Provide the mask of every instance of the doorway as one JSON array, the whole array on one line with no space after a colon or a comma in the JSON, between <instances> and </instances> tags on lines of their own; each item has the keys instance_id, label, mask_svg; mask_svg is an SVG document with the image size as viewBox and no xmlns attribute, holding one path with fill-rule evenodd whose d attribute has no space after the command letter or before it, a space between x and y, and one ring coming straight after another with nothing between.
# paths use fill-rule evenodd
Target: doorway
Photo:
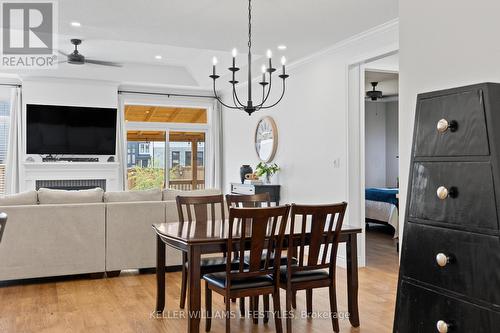
<instances>
[{"instance_id":1,"label":"doorway","mask_svg":"<svg viewBox=\"0 0 500 333\"><path fill-rule=\"evenodd\" d=\"M382 266L397 262L399 224L399 156L398 123L399 115L398 98L399 76L397 71L381 69L376 60L375 62L366 64L364 72L365 81L364 114L364 138L365 188L364 198L365 208L366 262L367 266Z\"/></svg>"},{"instance_id":2,"label":"doorway","mask_svg":"<svg viewBox=\"0 0 500 333\"><path fill-rule=\"evenodd\" d=\"M366 204L365 199L366 185L366 170L371 173L372 163L366 159L365 123L366 99L368 89L373 91L373 87L366 76L366 72L374 72L380 75L398 74L399 66L399 59L398 50L382 53L375 53L364 60L348 65L348 112L347 116L348 138L348 169L347 173L348 183L348 200L350 208L347 215L348 221L355 221L352 223L360 223L363 231L359 238L358 248L360 265L365 266L369 262L374 262L373 257L374 251L367 251L366 214ZM390 245L393 250L390 255L392 268L397 268L397 249L395 245ZM396 95L397 91L390 92L385 86L386 95ZM398 85L396 82L393 86L397 89ZM387 249L389 245L380 245ZM381 89L377 84L376 91ZM388 96L395 99L396 96ZM383 106L379 106L380 111ZM392 238L388 240L392 243ZM394 105L399 104L395 101Z\"/></svg>"}]
</instances>

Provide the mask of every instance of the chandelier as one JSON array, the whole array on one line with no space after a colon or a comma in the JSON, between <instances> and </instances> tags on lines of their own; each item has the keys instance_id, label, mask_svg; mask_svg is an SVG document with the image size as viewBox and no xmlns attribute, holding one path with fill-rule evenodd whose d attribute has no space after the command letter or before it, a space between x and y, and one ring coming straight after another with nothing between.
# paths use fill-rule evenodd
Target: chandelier
<instances>
[{"instance_id":1,"label":"chandelier","mask_svg":"<svg viewBox=\"0 0 500 333\"><path fill-rule=\"evenodd\" d=\"M213 79L213 85L214 95L221 104L228 108L241 110L246 112L250 115L254 112L263 109L268 109L277 105L282 99L285 93L285 80L290 76L286 74L285 68L286 62L286 57L281 57L282 72L279 76L282 80L282 91L278 100L271 104L267 102L272 88L272 75L276 70L272 64L272 54L271 50L267 50L268 65L262 65L262 78L259 84L262 88L262 99L259 104L255 104L252 97L252 55L251 51L252 45L252 27L251 23L252 15L252 9L251 0L248 0L248 71L247 75L248 83L247 104L242 103L236 91L236 85L240 82L236 80L236 73L241 69L236 66L237 49L232 49L232 66L227 69L232 73L232 78L229 82L232 86L232 98L234 105L226 105L217 94L216 87L216 81L220 76L216 74L217 57L213 57L213 72L209 77Z\"/></svg>"}]
</instances>

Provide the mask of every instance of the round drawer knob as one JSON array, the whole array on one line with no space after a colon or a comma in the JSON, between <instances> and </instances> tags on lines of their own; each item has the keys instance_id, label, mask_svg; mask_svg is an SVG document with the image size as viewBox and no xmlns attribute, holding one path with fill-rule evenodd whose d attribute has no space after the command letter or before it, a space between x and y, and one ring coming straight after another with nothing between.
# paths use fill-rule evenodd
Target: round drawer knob
<instances>
[{"instance_id":1,"label":"round drawer knob","mask_svg":"<svg viewBox=\"0 0 500 333\"><path fill-rule=\"evenodd\" d=\"M436 256L436 261L439 267L445 267L450 261L450 257L447 256L443 253L438 253Z\"/></svg>"},{"instance_id":2,"label":"round drawer knob","mask_svg":"<svg viewBox=\"0 0 500 333\"><path fill-rule=\"evenodd\" d=\"M437 131L440 133L444 133L449 129L450 125L450 123L445 119L440 119L437 124Z\"/></svg>"},{"instance_id":3,"label":"round drawer knob","mask_svg":"<svg viewBox=\"0 0 500 333\"><path fill-rule=\"evenodd\" d=\"M440 320L439 320L436 325L437 329L439 333L447 333L449 330L450 325L445 322L446 321Z\"/></svg>"},{"instance_id":4,"label":"round drawer knob","mask_svg":"<svg viewBox=\"0 0 500 333\"><path fill-rule=\"evenodd\" d=\"M442 186L440 186L437 190L437 195L440 200L445 200L449 195L449 191L446 187Z\"/></svg>"}]
</instances>

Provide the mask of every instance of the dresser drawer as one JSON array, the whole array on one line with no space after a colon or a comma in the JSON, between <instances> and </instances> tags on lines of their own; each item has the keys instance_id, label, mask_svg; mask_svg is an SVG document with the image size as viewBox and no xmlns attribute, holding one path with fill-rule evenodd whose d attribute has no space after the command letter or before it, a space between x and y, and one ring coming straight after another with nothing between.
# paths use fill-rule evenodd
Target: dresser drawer
<instances>
[{"instance_id":1,"label":"dresser drawer","mask_svg":"<svg viewBox=\"0 0 500 333\"><path fill-rule=\"evenodd\" d=\"M416 123L415 156L472 156L489 155L489 148L488 143L482 90L472 90L419 100L418 105L418 116ZM440 123L441 130L438 130L438 124L441 120L445 120ZM449 126L445 125L447 121Z\"/></svg>"},{"instance_id":2,"label":"dresser drawer","mask_svg":"<svg viewBox=\"0 0 500 333\"><path fill-rule=\"evenodd\" d=\"M251 195L255 194L255 190L254 186L232 184L231 192L235 194Z\"/></svg>"},{"instance_id":3,"label":"dresser drawer","mask_svg":"<svg viewBox=\"0 0 500 333\"><path fill-rule=\"evenodd\" d=\"M405 232L412 237L406 237L403 243L405 256L404 261L409 263L402 268L402 274L407 277L434 285L441 288L465 295L471 298L485 301L492 304L500 305L500 243L500 237L472 233L411 223L407 223Z\"/></svg>"},{"instance_id":4,"label":"dresser drawer","mask_svg":"<svg viewBox=\"0 0 500 333\"><path fill-rule=\"evenodd\" d=\"M497 216L491 166L488 162L415 162L413 171L409 213L410 218L424 219L476 228L498 230ZM444 196L448 190L447 197L438 198L438 189L440 195Z\"/></svg>"},{"instance_id":5,"label":"dresser drawer","mask_svg":"<svg viewBox=\"0 0 500 333\"><path fill-rule=\"evenodd\" d=\"M437 327L438 320L452 325L447 332L460 333L487 333L498 332L500 327L500 313L449 297L445 296L424 288L419 287L402 280L399 291L399 300L395 325L394 332L401 333L427 333L438 332Z\"/></svg>"}]
</instances>

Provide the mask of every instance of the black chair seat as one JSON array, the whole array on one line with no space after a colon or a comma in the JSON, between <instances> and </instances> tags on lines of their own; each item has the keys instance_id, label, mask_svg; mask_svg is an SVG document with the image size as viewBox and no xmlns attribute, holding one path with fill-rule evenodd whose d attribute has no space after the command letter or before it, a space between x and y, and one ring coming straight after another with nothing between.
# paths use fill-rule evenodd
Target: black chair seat
<instances>
[{"instance_id":1,"label":"black chair seat","mask_svg":"<svg viewBox=\"0 0 500 333\"><path fill-rule=\"evenodd\" d=\"M205 274L215 272L224 272L226 269L226 258L222 257L211 257L207 258L202 258L200 264L202 274ZM234 260L232 264L232 269L235 270L239 269L239 260ZM184 267L188 268L188 263L186 262Z\"/></svg>"},{"instance_id":2,"label":"black chair seat","mask_svg":"<svg viewBox=\"0 0 500 333\"><path fill-rule=\"evenodd\" d=\"M330 277L327 271L320 269L316 269L318 270L302 271L295 272L292 274L291 281L292 283L299 282L313 281L327 279ZM287 282L287 267L280 267L280 282Z\"/></svg>"},{"instance_id":3,"label":"black chair seat","mask_svg":"<svg viewBox=\"0 0 500 333\"><path fill-rule=\"evenodd\" d=\"M231 282L231 290L239 290L243 289L264 287L273 286L273 281L272 277L268 275L260 276L257 277L238 280L233 279ZM219 288L225 288L226 278L226 272L220 272L218 273L213 273L204 275L203 279L209 283Z\"/></svg>"}]
</instances>

